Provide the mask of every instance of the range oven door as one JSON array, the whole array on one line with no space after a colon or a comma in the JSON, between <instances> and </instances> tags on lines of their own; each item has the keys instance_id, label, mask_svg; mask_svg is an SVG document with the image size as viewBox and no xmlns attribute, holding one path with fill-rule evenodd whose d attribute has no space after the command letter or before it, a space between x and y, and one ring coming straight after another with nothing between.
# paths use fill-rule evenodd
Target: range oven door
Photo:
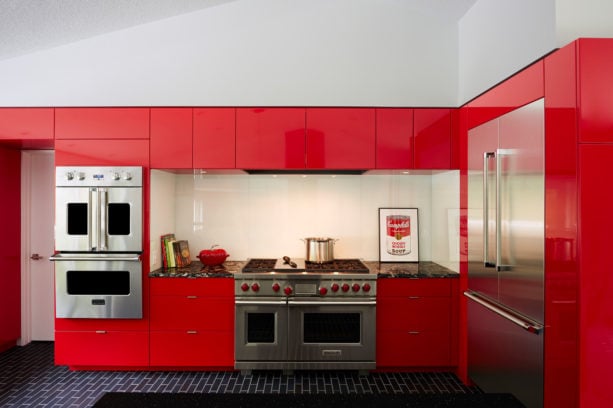
<instances>
[{"instance_id":1,"label":"range oven door","mask_svg":"<svg viewBox=\"0 0 613 408\"><path fill-rule=\"evenodd\" d=\"M285 300L259 298L257 299L235 299L235 322L236 326L235 347L235 361L240 362L287 361L287 305Z\"/></svg>"},{"instance_id":2,"label":"range oven door","mask_svg":"<svg viewBox=\"0 0 613 408\"><path fill-rule=\"evenodd\" d=\"M57 254L51 258L55 263L56 299L56 318L98 318L121 319L142 319L142 263L138 254L115 255L105 254Z\"/></svg>"},{"instance_id":3,"label":"range oven door","mask_svg":"<svg viewBox=\"0 0 613 408\"><path fill-rule=\"evenodd\" d=\"M289 310L289 360L316 362L372 362L374 367L376 356L376 299L369 299L329 301L314 300L306 298L297 298L288 300Z\"/></svg>"},{"instance_id":4,"label":"range oven door","mask_svg":"<svg viewBox=\"0 0 613 408\"><path fill-rule=\"evenodd\" d=\"M57 252L142 252L142 188L138 187L56 187L56 208L55 243Z\"/></svg>"}]
</instances>

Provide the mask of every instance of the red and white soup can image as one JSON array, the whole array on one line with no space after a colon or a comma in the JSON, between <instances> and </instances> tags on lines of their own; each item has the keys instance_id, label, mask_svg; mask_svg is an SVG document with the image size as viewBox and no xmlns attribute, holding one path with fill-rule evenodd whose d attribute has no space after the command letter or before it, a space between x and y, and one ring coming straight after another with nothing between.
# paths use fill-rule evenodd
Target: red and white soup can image
<instances>
[{"instance_id":1,"label":"red and white soup can image","mask_svg":"<svg viewBox=\"0 0 613 408\"><path fill-rule=\"evenodd\" d=\"M386 217L387 234L386 232L386 249L389 254L394 255L405 255L411 253L411 229L410 216L400 215L390 215Z\"/></svg>"}]
</instances>

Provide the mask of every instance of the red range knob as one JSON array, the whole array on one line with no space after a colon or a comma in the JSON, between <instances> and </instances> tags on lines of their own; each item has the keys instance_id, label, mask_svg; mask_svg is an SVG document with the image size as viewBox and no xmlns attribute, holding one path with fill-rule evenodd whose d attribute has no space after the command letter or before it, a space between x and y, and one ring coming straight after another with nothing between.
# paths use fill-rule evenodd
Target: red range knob
<instances>
[{"instance_id":1,"label":"red range knob","mask_svg":"<svg viewBox=\"0 0 613 408\"><path fill-rule=\"evenodd\" d=\"M278 292L280 289L280 285L278 283L274 283L272 286L272 288L274 292Z\"/></svg>"},{"instance_id":2,"label":"red range knob","mask_svg":"<svg viewBox=\"0 0 613 408\"><path fill-rule=\"evenodd\" d=\"M289 286L284 288L284 292L287 296L291 295L293 291L291 287L290 288Z\"/></svg>"},{"instance_id":3,"label":"red range knob","mask_svg":"<svg viewBox=\"0 0 613 408\"><path fill-rule=\"evenodd\" d=\"M249 290L249 285L247 283L243 283L241 286L241 290L244 291L244 292Z\"/></svg>"},{"instance_id":4,"label":"red range knob","mask_svg":"<svg viewBox=\"0 0 613 408\"><path fill-rule=\"evenodd\" d=\"M319 292L321 296L326 295L328 291L327 288L324 287L320 287Z\"/></svg>"},{"instance_id":5,"label":"red range knob","mask_svg":"<svg viewBox=\"0 0 613 408\"><path fill-rule=\"evenodd\" d=\"M362 286L363 291L365 292L369 292L371 288L370 284L366 283Z\"/></svg>"},{"instance_id":6,"label":"red range knob","mask_svg":"<svg viewBox=\"0 0 613 408\"><path fill-rule=\"evenodd\" d=\"M255 292L258 292L260 288L260 285L256 282L251 285L251 289Z\"/></svg>"},{"instance_id":7,"label":"red range knob","mask_svg":"<svg viewBox=\"0 0 613 408\"><path fill-rule=\"evenodd\" d=\"M340 288L338 284L337 283L333 283L331 286L332 293L333 292L337 292L339 289Z\"/></svg>"},{"instance_id":8,"label":"red range knob","mask_svg":"<svg viewBox=\"0 0 613 408\"><path fill-rule=\"evenodd\" d=\"M342 291L344 292L348 292L350 288L350 286L346 283L345 282L342 286Z\"/></svg>"},{"instance_id":9,"label":"red range knob","mask_svg":"<svg viewBox=\"0 0 613 408\"><path fill-rule=\"evenodd\" d=\"M354 292L358 292L360 289L360 285L356 283L355 282L352 286L353 293Z\"/></svg>"}]
</instances>

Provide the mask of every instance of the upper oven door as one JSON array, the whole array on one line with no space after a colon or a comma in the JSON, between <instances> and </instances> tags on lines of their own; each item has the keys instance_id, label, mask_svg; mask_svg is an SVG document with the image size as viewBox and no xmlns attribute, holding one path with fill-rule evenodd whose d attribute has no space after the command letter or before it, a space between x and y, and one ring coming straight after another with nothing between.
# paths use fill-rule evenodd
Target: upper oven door
<instances>
[{"instance_id":1,"label":"upper oven door","mask_svg":"<svg viewBox=\"0 0 613 408\"><path fill-rule=\"evenodd\" d=\"M56 219L55 232L56 252L142 252L142 187L57 187L56 192Z\"/></svg>"},{"instance_id":2,"label":"upper oven door","mask_svg":"<svg viewBox=\"0 0 613 408\"><path fill-rule=\"evenodd\" d=\"M51 258L55 263L56 299L56 318L125 318L138 319L142 318L142 264L138 255L80 254L58 254Z\"/></svg>"},{"instance_id":3,"label":"upper oven door","mask_svg":"<svg viewBox=\"0 0 613 408\"><path fill-rule=\"evenodd\" d=\"M289 359L294 360L319 362L326 361L346 361L375 362L376 300L370 299L332 301L310 300L306 298L297 298L288 300L289 310Z\"/></svg>"}]
</instances>

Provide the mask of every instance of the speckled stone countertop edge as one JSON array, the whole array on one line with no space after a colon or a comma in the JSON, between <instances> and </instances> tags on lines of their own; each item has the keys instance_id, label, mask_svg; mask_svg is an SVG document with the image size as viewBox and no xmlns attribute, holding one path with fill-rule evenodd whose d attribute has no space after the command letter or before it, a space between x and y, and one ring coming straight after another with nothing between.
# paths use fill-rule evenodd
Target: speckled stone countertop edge
<instances>
[{"instance_id":1,"label":"speckled stone countertop edge","mask_svg":"<svg viewBox=\"0 0 613 408\"><path fill-rule=\"evenodd\" d=\"M410 278L414 279L429 278L459 278L459 273L434 262L428 261L423 261L411 263L387 263L375 261L364 261L365 265L369 268L372 274L376 274L378 278ZM222 265L218 267L206 267L198 261L193 261L188 267L165 269L159 268L149 273L149 278L233 278L234 274L240 271L247 261L227 261Z\"/></svg>"}]
</instances>

